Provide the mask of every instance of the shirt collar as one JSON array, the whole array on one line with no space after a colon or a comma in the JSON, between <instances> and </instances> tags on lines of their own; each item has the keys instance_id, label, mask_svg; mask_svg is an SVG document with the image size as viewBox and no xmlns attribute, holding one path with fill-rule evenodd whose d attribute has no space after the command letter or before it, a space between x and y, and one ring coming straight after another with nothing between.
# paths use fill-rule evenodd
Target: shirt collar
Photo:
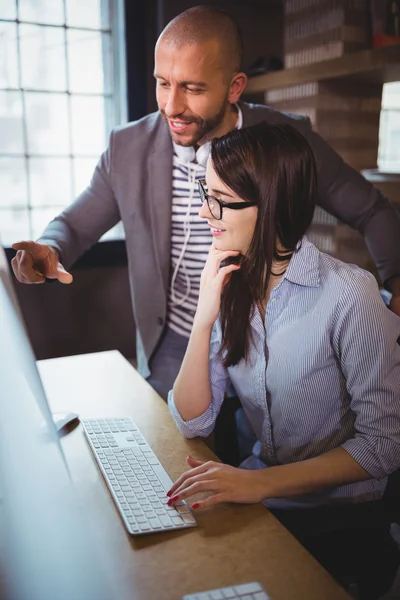
<instances>
[{"instance_id":1,"label":"shirt collar","mask_svg":"<svg viewBox=\"0 0 400 600\"><path fill-rule=\"evenodd\" d=\"M317 287L320 285L320 251L304 236L297 245L296 249L290 261L283 278L288 280L293 283L304 286Z\"/></svg>"},{"instance_id":2,"label":"shirt collar","mask_svg":"<svg viewBox=\"0 0 400 600\"><path fill-rule=\"evenodd\" d=\"M193 162L196 160L197 163L205 168L207 164L207 162L210 152L211 145L211 141L208 141L196 150L195 147L186 147L173 143L174 152L181 161L186 162ZM240 107L237 103L235 106L238 113L237 118L236 129L241 129L243 126L243 115Z\"/></svg>"}]
</instances>

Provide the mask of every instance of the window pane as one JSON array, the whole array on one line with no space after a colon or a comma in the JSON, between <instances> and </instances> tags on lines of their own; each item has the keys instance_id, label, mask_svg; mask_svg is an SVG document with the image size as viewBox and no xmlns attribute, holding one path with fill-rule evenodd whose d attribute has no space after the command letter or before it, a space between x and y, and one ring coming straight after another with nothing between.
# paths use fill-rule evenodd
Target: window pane
<instances>
[{"instance_id":1,"label":"window pane","mask_svg":"<svg viewBox=\"0 0 400 600\"><path fill-rule=\"evenodd\" d=\"M64 33L63 29L33 25L20 25L20 40L22 72L22 86L26 88L56 91L61 91L66 90L65 42Z\"/></svg>"},{"instance_id":2,"label":"window pane","mask_svg":"<svg viewBox=\"0 0 400 600\"><path fill-rule=\"evenodd\" d=\"M85 0L83 3L82 0L66 0L67 16L67 25L69 26L84 27L96 29L105 28L109 28L108 3L106 0Z\"/></svg>"},{"instance_id":3,"label":"window pane","mask_svg":"<svg viewBox=\"0 0 400 600\"><path fill-rule=\"evenodd\" d=\"M383 84L382 101L382 108L393 109L400 109L400 82L395 82L391 83Z\"/></svg>"},{"instance_id":4,"label":"window pane","mask_svg":"<svg viewBox=\"0 0 400 600\"><path fill-rule=\"evenodd\" d=\"M105 93L110 92L108 81L110 81L110 38L109 34L103 34L95 32L76 30L67 30L68 50L69 82L69 87L71 92L87 93ZM82 57L85 57L85 62L91 67L86 69L82 68Z\"/></svg>"},{"instance_id":5,"label":"window pane","mask_svg":"<svg viewBox=\"0 0 400 600\"><path fill-rule=\"evenodd\" d=\"M1 183L0 204L0 208L17 207L26 207L28 202L27 195L26 169L25 160L24 158L16 158L0 157L0 179Z\"/></svg>"},{"instance_id":6,"label":"window pane","mask_svg":"<svg viewBox=\"0 0 400 600\"><path fill-rule=\"evenodd\" d=\"M22 96L20 92L0 92L0 153L21 154L25 153L24 146L23 123L23 113Z\"/></svg>"},{"instance_id":7,"label":"window pane","mask_svg":"<svg viewBox=\"0 0 400 600\"><path fill-rule=\"evenodd\" d=\"M60 25L64 24L64 17L63 0L19 0L19 19L22 21L31 21L39 23Z\"/></svg>"},{"instance_id":8,"label":"window pane","mask_svg":"<svg viewBox=\"0 0 400 600\"><path fill-rule=\"evenodd\" d=\"M49 223L53 219L63 211L63 207L51 207L53 208L41 209L33 209L31 212L32 230L31 239L38 239L42 234L44 230Z\"/></svg>"},{"instance_id":9,"label":"window pane","mask_svg":"<svg viewBox=\"0 0 400 600\"><path fill-rule=\"evenodd\" d=\"M396 171L400 171L400 149L399 145L400 139L400 110L398 111L388 111L388 124L387 128L385 154L384 160L390 163L393 168L397 166Z\"/></svg>"},{"instance_id":10,"label":"window pane","mask_svg":"<svg viewBox=\"0 0 400 600\"><path fill-rule=\"evenodd\" d=\"M381 112L379 136L379 147L378 166L381 171L392 172L400 172L400 109L396 110L382 110Z\"/></svg>"},{"instance_id":11,"label":"window pane","mask_svg":"<svg viewBox=\"0 0 400 600\"><path fill-rule=\"evenodd\" d=\"M16 19L17 15L16 9L16 5L15 0L0 0L0 18L3 19Z\"/></svg>"},{"instance_id":12,"label":"window pane","mask_svg":"<svg viewBox=\"0 0 400 600\"><path fill-rule=\"evenodd\" d=\"M15 23L10 23L0 22L0 87L5 88L19 88L19 76L17 42L17 27Z\"/></svg>"},{"instance_id":13,"label":"window pane","mask_svg":"<svg viewBox=\"0 0 400 600\"><path fill-rule=\"evenodd\" d=\"M104 125L105 119L105 99L102 97L85 97L71 96L72 118L72 138L73 154L84 155L92 155L99 156L105 147L105 129Z\"/></svg>"},{"instance_id":14,"label":"window pane","mask_svg":"<svg viewBox=\"0 0 400 600\"><path fill-rule=\"evenodd\" d=\"M75 196L76 197L84 191L89 184L92 178L94 171L99 159L99 156L95 157L87 158L77 158L73 159L74 184L74 188Z\"/></svg>"},{"instance_id":15,"label":"window pane","mask_svg":"<svg viewBox=\"0 0 400 600\"><path fill-rule=\"evenodd\" d=\"M66 158L30 158L30 169L29 174L31 207L67 206L72 200L72 193L71 170L70 159Z\"/></svg>"},{"instance_id":16,"label":"window pane","mask_svg":"<svg viewBox=\"0 0 400 600\"><path fill-rule=\"evenodd\" d=\"M65 155L69 154L69 126L67 96L66 94L50 94L31 92L26 92L25 96L27 119L28 148L30 153L43 154Z\"/></svg>"},{"instance_id":17,"label":"window pane","mask_svg":"<svg viewBox=\"0 0 400 600\"><path fill-rule=\"evenodd\" d=\"M0 210L0 233L1 241L4 246L10 246L11 244L21 240L31 239L29 215L28 210L10 209L3 210Z\"/></svg>"}]
</instances>

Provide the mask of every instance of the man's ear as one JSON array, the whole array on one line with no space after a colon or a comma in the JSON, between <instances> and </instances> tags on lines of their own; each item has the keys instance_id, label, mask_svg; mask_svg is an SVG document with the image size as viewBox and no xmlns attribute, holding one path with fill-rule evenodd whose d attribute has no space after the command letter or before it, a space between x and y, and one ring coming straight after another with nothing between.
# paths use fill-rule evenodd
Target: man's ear
<instances>
[{"instance_id":1,"label":"man's ear","mask_svg":"<svg viewBox=\"0 0 400 600\"><path fill-rule=\"evenodd\" d=\"M235 74L232 78L230 85L229 97L228 99L231 104L234 104L238 102L247 84L248 79L246 74L244 72L240 72Z\"/></svg>"}]
</instances>

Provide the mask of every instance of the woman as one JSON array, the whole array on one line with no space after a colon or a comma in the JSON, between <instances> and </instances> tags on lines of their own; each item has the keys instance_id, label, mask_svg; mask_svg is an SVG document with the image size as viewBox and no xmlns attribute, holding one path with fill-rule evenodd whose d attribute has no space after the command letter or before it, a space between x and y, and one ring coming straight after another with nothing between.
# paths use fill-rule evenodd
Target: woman
<instances>
[{"instance_id":1,"label":"woman","mask_svg":"<svg viewBox=\"0 0 400 600\"><path fill-rule=\"evenodd\" d=\"M348 265L318 251L304 236L312 220L317 192L315 161L306 140L292 127L262 125L234 131L213 142L206 175L208 192L200 182L204 202L199 215L208 221L214 239L201 279L199 302L187 351L169 400L170 411L185 437L206 436L212 431L227 388L232 382L260 444L259 457L252 457L239 468L212 462L203 463L188 457L189 471L182 475L169 491L171 504L204 491L211 492L208 498L191 504L195 510L221 502L264 503L317 555L318 551L300 533L307 514L323 521L322 530L336 515L351 514L351 521L382 497L389 474L400 467L400 347L396 344L400 334L400 319L385 308L373 276L355 266ZM224 264L235 256L237 264Z\"/></svg>"}]
</instances>

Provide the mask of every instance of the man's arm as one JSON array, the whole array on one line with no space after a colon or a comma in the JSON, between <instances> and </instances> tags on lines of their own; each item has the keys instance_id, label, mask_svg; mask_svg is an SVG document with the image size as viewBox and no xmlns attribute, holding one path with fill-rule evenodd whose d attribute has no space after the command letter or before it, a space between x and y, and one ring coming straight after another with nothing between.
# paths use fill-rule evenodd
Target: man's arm
<instances>
[{"instance_id":1,"label":"man's arm","mask_svg":"<svg viewBox=\"0 0 400 600\"><path fill-rule=\"evenodd\" d=\"M313 150L318 168L319 192L319 204L327 211L362 234L384 284L396 296L400 295L400 214L392 203L377 189L358 172L343 161L335 151L316 133L312 131L304 132Z\"/></svg>"},{"instance_id":2,"label":"man's arm","mask_svg":"<svg viewBox=\"0 0 400 600\"><path fill-rule=\"evenodd\" d=\"M101 157L89 185L76 201L72 204L49 224L37 242L50 246L58 251L62 264L68 268L107 231L115 225L120 219L119 209L113 193L112 184L111 159L114 136L112 131L109 146Z\"/></svg>"}]
</instances>

